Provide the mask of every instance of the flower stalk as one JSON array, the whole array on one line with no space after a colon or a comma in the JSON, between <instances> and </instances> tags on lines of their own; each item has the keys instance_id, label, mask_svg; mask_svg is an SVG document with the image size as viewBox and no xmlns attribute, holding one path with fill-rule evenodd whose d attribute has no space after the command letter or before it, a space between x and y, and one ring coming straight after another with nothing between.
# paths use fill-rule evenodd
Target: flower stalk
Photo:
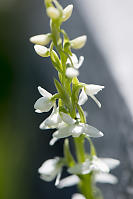
<instances>
[{"instance_id":1,"label":"flower stalk","mask_svg":"<svg viewBox=\"0 0 133 199\"><path fill-rule=\"evenodd\" d=\"M99 191L96 187L96 182L108 183L115 184L117 181L115 176L109 174L110 169L114 168L119 165L119 161L108 158L97 158L96 150L92 142L91 137L95 138L102 137L103 133L91 125L87 124L85 113L81 106L89 99L94 100L100 109L101 104L95 96L100 91L105 87L103 86L83 83L78 81L79 70L84 60L83 56L78 57L72 51L72 49L78 49L83 48L87 40L87 35L80 36L74 39L70 40L66 32L61 27L62 24L71 17L73 9L73 5L68 5L64 10L57 0L45 0L46 13L50 19L50 25L51 33L47 33L31 37L30 41L34 44L34 48L37 54L43 58L50 57L52 63L58 74L58 79L54 79L54 82L57 92L53 95L41 87L38 87L39 93L43 96L35 102L34 108L37 113L48 112L53 109L51 115L40 124L40 130L55 129L55 130L50 141L51 146L60 139L64 139L64 157L58 157L45 161L39 169L41 179L48 181L56 180L55 185L59 188L75 185L77 185L81 194L74 194L71 199L101 199L102 197ZM72 136L74 141L76 160L70 149L69 142L69 136ZM60 180L63 167L66 167L69 174L73 174L64 179ZM86 152L84 143L86 138L89 142L90 146L90 153ZM49 44L49 48L45 46Z\"/></svg>"}]
</instances>

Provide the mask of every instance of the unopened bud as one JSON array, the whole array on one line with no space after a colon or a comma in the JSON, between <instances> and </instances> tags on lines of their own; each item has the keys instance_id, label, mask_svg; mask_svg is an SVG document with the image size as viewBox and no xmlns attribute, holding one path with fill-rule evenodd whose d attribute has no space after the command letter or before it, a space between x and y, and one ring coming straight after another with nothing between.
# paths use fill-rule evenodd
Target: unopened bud
<instances>
[{"instance_id":1,"label":"unopened bud","mask_svg":"<svg viewBox=\"0 0 133 199\"><path fill-rule=\"evenodd\" d=\"M71 47L75 49L79 49L83 47L85 44L87 40L87 36L85 35L78 37L75 39L70 41Z\"/></svg>"},{"instance_id":2,"label":"unopened bud","mask_svg":"<svg viewBox=\"0 0 133 199\"><path fill-rule=\"evenodd\" d=\"M63 11L63 21L65 21L69 19L71 17L73 9L73 5L71 4L72 5L68 5Z\"/></svg>"},{"instance_id":3,"label":"unopened bud","mask_svg":"<svg viewBox=\"0 0 133 199\"><path fill-rule=\"evenodd\" d=\"M51 36L50 38L51 34L40 34L42 35L37 35L30 38L30 42L34 43L35 44L42 45L46 45L50 42L51 38Z\"/></svg>"},{"instance_id":4,"label":"unopened bud","mask_svg":"<svg viewBox=\"0 0 133 199\"><path fill-rule=\"evenodd\" d=\"M47 10L47 14L50 18L55 19L59 18L60 14L59 10L57 8L53 7L48 7L50 8L47 8L46 12Z\"/></svg>"},{"instance_id":5,"label":"unopened bud","mask_svg":"<svg viewBox=\"0 0 133 199\"><path fill-rule=\"evenodd\" d=\"M50 56L49 49L47 47L39 45L35 45L34 48L37 54L41 56L42 57L46 57Z\"/></svg>"}]
</instances>

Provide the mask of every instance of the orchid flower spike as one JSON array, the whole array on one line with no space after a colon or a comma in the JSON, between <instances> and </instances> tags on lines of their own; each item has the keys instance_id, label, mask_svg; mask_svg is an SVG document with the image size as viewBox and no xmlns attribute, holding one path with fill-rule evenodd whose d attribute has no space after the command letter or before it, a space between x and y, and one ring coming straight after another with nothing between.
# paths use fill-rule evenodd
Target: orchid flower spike
<instances>
[{"instance_id":1,"label":"orchid flower spike","mask_svg":"<svg viewBox=\"0 0 133 199\"><path fill-rule=\"evenodd\" d=\"M39 86L38 88L39 92L43 97L40 98L35 102L34 107L36 110L34 110L38 113L46 112L50 111L50 110L54 105L56 103L51 100L52 96L52 94L51 94L47 91L41 87Z\"/></svg>"},{"instance_id":2,"label":"orchid flower spike","mask_svg":"<svg viewBox=\"0 0 133 199\"><path fill-rule=\"evenodd\" d=\"M73 52L72 56L70 56L71 60L68 58L66 64L67 64L66 75L66 76L70 78L77 77L79 75L79 71L78 70L81 66L84 60L84 57L82 56L79 57L79 61L77 57ZM71 64L71 61L73 61L72 62Z\"/></svg>"},{"instance_id":3,"label":"orchid flower spike","mask_svg":"<svg viewBox=\"0 0 133 199\"><path fill-rule=\"evenodd\" d=\"M50 159L44 162L40 168L39 167L38 171L40 174L40 178L44 180L45 181L49 181L47 182L54 180L56 178L55 186L56 185L58 185L60 180L62 170L62 166L63 166L61 162L61 158L57 157L53 159Z\"/></svg>"},{"instance_id":4,"label":"orchid flower spike","mask_svg":"<svg viewBox=\"0 0 133 199\"><path fill-rule=\"evenodd\" d=\"M78 137L82 134L84 134L86 136L93 137L97 138L95 137L102 137L103 135L104 134L97 129L87 124L83 123L76 123L76 120L72 119L68 114L62 113L62 118L64 122L63 125L59 126L58 130L53 133L53 137L60 139L61 138L65 138L70 136L77 137Z\"/></svg>"},{"instance_id":5,"label":"orchid flower spike","mask_svg":"<svg viewBox=\"0 0 133 199\"><path fill-rule=\"evenodd\" d=\"M80 92L78 104L81 105L83 105L87 100L89 95L93 100L94 100L99 107L100 108L101 108L101 104L97 99L95 96L96 94L104 88L104 86L97 85L91 84L87 84L89 85L85 84L82 89L81 94Z\"/></svg>"}]
</instances>

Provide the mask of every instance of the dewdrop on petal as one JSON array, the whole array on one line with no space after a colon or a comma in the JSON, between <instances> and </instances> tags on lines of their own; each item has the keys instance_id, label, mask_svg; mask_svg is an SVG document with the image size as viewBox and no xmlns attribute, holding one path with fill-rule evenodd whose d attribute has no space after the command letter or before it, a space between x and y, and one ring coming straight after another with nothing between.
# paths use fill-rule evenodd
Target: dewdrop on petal
<instances>
[{"instance_id":1,"label":"dewdrop on petal","mask_svg":"<svg viewBox=\"0 0 133 199\"><path fill-rule=\"evenodd\" d=\"M30 42L35 43L33 44L43 45L47 45L51 40L51 34L40 34L42 35L37 35L30 38Z\"/></svg>"},{"instance_id":2,"label":"dewdrop on petal","mask_svg":"<svg viewBox=\"0 0 133 199\"><path fill-rule=\"evenodd\" d=\"M59 10L57 8L53 7L48 7L50 8L47 8L46 12L47 10L47 14L50 18L55 19L59 18L60 14Z\"/></svg>"},{"instance_id":3,"label":"dewdrop on petal","mask_svg":"<svg viewBox=\"0 0 133 199\"><path fill-rule=\"evenodd\" d=\"M41 56L42 57L46 57L50 56L49 49L47 47L39 45L35 45L34 48L37 54Z\"/></svg>"},{"instance_id":4,"label":"dewdrop on petal","mask_svg":"<svg viewBox=\"0 0 133 199\"><path fill-rule=\"evenodd\" d=\"M70 41L71 47L75 49L79 49L83 47L85 44L87 40L87 36L85 35L78 37L77 38Z\"/></svg>"},{"instance_id":5,"label":"dewdrop on petal","mask_svg":"<svg viewBox=\"0 0 133 199\"><path fill-rule=\"evenodd\" d=\"M64 7L63 14L63 21L65 21L69 19L71 17L73 9L73 5L71 4L72 5L68 5L65 9Z\"/></svg>"}]
</instances>

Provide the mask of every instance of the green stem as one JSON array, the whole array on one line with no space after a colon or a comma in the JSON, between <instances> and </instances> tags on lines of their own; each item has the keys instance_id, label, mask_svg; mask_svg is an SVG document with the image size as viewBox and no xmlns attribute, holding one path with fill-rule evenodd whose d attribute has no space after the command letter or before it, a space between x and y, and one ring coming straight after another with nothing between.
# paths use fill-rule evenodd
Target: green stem
<instances>
[{"instance_id":1,"label":"green stem","mask_svg":"<svg viewBox=\"0 0 133 199\"><path fill-rule=\"evenodd\" d=\"M84 138L82 135L79 137L75 137L74 140L75 148L76 152L76 156L79 163L86 161L85 160L85 155L84 142Z\"/></svg>"}]
</instances>

